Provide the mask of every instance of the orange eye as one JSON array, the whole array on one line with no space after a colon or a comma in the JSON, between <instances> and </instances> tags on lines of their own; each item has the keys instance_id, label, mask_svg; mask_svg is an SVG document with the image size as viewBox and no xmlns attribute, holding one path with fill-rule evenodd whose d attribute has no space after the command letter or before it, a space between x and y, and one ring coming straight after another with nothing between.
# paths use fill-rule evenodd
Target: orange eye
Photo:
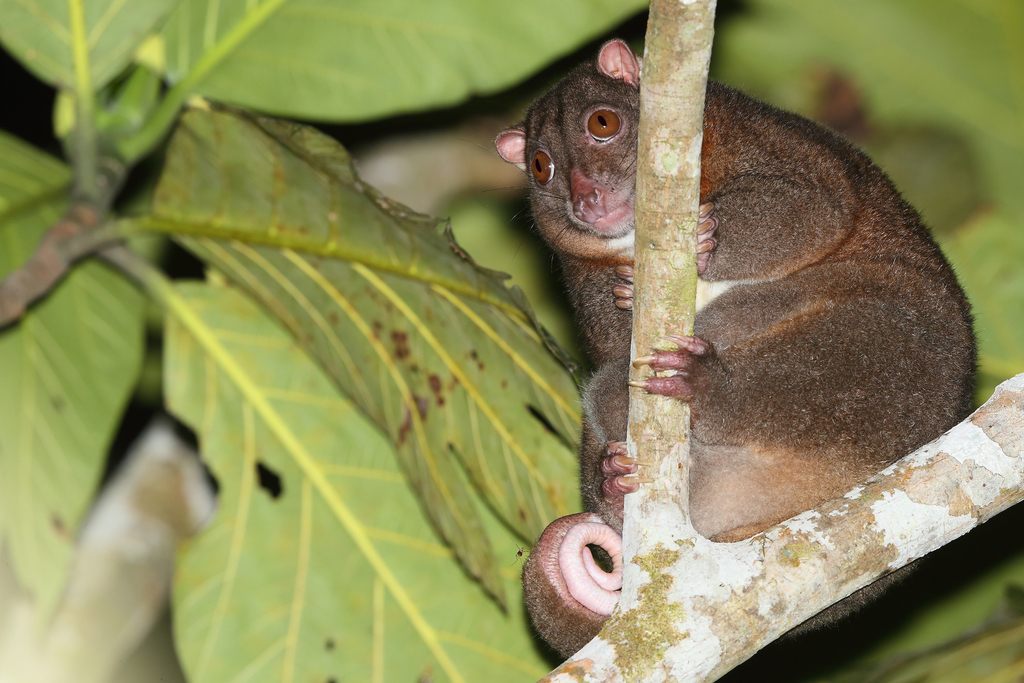
<instances>
[{"instance_id":1,"label":"orange eye","mask_svg":"<svg viewBox=\"0 0 1024 683\"><path fill-rule=\"evenodd\" d=\"M596 141L603 142L608 140L616 135L620 128L620 119L615 113L609 110L598 110L590 116L587 126L590 133Z\"/></svg>"},{"instance_id":2,"label":"orange eye","mask_svg":"<svg viewBox=\"0 0 1024 683\"><path fill-rule=\"evenodd\" d=\"M552 160L548 154L542 151L537 151L534 156L531 165L531 169L534 176L540 184L545 184L550 181L553 176L554 169L554 165Z\"/></svg>"}]
</instances>

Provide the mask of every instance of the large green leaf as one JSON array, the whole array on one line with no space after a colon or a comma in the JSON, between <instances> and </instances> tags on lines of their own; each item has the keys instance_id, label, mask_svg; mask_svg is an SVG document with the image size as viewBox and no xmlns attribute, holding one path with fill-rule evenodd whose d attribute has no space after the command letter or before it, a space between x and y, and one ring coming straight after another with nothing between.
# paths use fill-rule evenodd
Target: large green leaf
<instances>
[{"instance_id":1,"label":"large green leaf","mask_svg":"<svg viewBox=\"0 0 1024 683\"><path fill-rule=\"evenodd\" d=\"M415 215L379 196L357 180L345 150L315 129L270 121L256 122L224 113L192 112L185 117L171 144L152 215L140 225L180 235L184 243L258 298L301 342L345 392L396 443L405 471L432 520L471 571L500 597L499 563L493 559L470 488L475 487L504 522L525 538L535 538L550 520L577 508L573 443L578 427L575 384L567 371L549 352L516 295L497 278L456 253L433 219ZM462 469L468 473L472 487L463 480Z\"/></svg>"},{"instance_id":2,"label":"large green leaf","mask_svg":"<svg viewBox=\"0 0 1024 683\"><path fill-rule=\"evenodd\" d=\"M102 88L126 67L134 50L174 5L176 0L17 0L0 0L0 42L39 78L57 87L75 90L87 87L93 92Z\"/></svg>"},{"instance_id":3,"label":"large green leaf","mask_svg":"<svg viewBox=\"0 0 1024 683\"><path fill-rule=\"evenodd\" d=\"M142 296L132 285L103 265L93 262L74 269L50 296L30 309L21 321L0 332L0 547L7 547L19 581L35 598L44 618L61 590L76 530L99 480L110 440L132 388L142 359ZM0 132L0 278L24 264L45 232L62 214L67 204L63 197L71 175L61 163Z\"/></svg>"},{"instance_id":4,"label":"large green leaf","mask_svg":"<svg viewBox=\"0 0 1024 683\"><path fill-rule=\"evenodd\" d=\"M459 102L469 94L494 92L516 82L643 8L645 1L579 0L520 0L513 6L488 0L353 0L342 3L332 0L217 0L184 0L164 27L169 75L173 82L186 82L189 90L222 101L286 116L323 120L358 120Z\"/></svg>"},{"instance_id":5,"label":"large green leaf","mask_svg":"<svg viewBox=\"0 0 1024 683\"><path fill-rule=\"evenodd\" d=\"M425 521L395 458L395 450L268 315L234 290L193 283L172 291L167 337L166 372L169 406L199 432L202 453L220 484L220 509L213 525L180 557L175 592L175 624L178 648L192 683L239 680L284 681L482 680L497 681L535 680L547 670L533 647L521 607L504 614L465 573ZM508 593L519 597L514 542L506 541L503 582ZM507 538L498 523L476 502L496 542Z\"/></svg>"},{"instance_id":6,"label":"large green leaf","mask_svg":"<svg viewBox=\"0 0 1024 683\"><path fill-rule=\"evenodd\" d=\"M857 85L868 98L872 120L891 123L913 121L956 130L968 136L984 168L986 199L1000 203L1017 216L1024 214L1024 194L1020 190L1020 179L1024 177L1024 89L1024 51L1020 48L1024 31L1024 11L1019 0L988 0L970 3L959 0L863 0L854 3L841 0L754 0L750 5L751 12L733 20L716 36L715 61L723 78L742 87L777 82L816 62L835 65L856 78Z\"/></svg>"}]
</instances>

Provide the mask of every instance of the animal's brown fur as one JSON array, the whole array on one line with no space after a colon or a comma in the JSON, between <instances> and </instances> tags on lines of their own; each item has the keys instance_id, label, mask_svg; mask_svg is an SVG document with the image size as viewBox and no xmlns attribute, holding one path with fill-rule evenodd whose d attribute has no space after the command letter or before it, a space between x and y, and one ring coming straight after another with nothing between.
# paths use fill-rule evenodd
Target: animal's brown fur
<instances>
[{"instance_id":1,"label":"animal's brown fur","mask_svg":"<svg viewBox=\"0 0 1024 683\"><path fill-rule=\"evenodd\" d=\"M693 413L691 516L697 531L715 540L740 540L842 493L964 419L971 405L976 354L968 303L952 271L915 210L903 200L884 173L846 140L807 119L775 109L714 81L709 81L705 109L700 202L713 202L717 242L702 278L738 282L698 312L694 334L712 344L710 353L688 357L675 394L690 402ZM574 167L618 190L635 185L637 88L608 76L593 62L581 66L531 107L519 129L525 137L525 160L541 148L555 161L555 176L545 188L532 179L531 205L540 230L559 256L571 299L596 371L584 391L585 414L580 459L584 506L621 530L621 500L607 500L602 490L607 442L625 439L631 313L615 307L611 288L622 282L613 267L632 263L632 251L619 234L599 234L573 217L568 175ZM569 655L596 633L595 620L572 616L572 609L528 596L528 605L541 634L561 652ZM619 138L597 147L586 138L585 117L598 107L617 111L626 128Z\"/></svg>"}]
</instances>

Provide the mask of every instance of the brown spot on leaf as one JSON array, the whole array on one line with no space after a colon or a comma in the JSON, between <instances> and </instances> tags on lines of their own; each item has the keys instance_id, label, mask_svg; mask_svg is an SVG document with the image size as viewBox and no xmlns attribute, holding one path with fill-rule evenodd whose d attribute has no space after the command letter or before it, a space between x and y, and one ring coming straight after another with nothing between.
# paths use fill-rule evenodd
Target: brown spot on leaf
<instances>
[{"instance_id":1,"label":"brown spot on leaf","mask_svg":"<svg viewBox=\"0 0 1024 683\"><path fill-rule=\"evenodd\" d=\"M442 382L439 376L435 374L431 374L428 378L429 385L435 396L438 405L441 406L445 405L445 396L441 393L442 387Z\"/></svg>"},{"instance_id":2,"label":"brown spot on leaf","mask_svg":"<svg viewBox=\"0 0 1024 683\"><path fill-rule=\"evenodd\" d=\"M378 320L373 320L371 324L372 332L375 339L380 340L380 333L384 325Z\"/></svg>"},{"instance_id":3,"label":"brown spot on leaf","mask_svg":"<svg viewBox=\"0 0 1024 683\"><path fill-rule=\"evenodd\" d=\"M410 356L410 351L408 341L408 335L402 331L396 330L391 333L391 337L395 347L395 354L398 359L402 360Z\"/></svg>"},{"instance_id":4,"label":"brown spot on leaf","mask_svg":"<svg viewBox=\"0 0 1024 683\"><path fill-rule=\"evenodd\" d=\"M412 419L411 412L407 406L403 406L403 421L399 429L396 441L399 446L403 445L412 427Z\"/></svg>"},{"instance_id":5,"label":"brown spot on leaf","mask_svg":"<svg viewBox=\"0 0 1024 683\"><path fill-rule=\"evenodd\" d=\"M332 326L338 325L339 321L339 317L336 311L330 311L327 316L328 320Z\"/></svg>"},{"instance_id":6,"label":"brown spot on leaf","mask_svg":"<svg viewBox=\"0 0 1024 683\"><path fill-rule=\"evenodd\" d=\"M413 394L413 397L416 403L418 411L420 415L421 419L426 420L427 414L429 407L429 400L423 397Z\"/></svg>"},{"instance_id":7,"label":"brown spot on leaf","mask_svg":"<svg viewBox=\"0 0 1024 683\"><path fill-rule=\"evenodd\" d=\"M70 536L68 532L67 528L59 514L53 513L50 520L51 526L58 537L65 539L69 539Z\"/></svg>"}]
</instances>

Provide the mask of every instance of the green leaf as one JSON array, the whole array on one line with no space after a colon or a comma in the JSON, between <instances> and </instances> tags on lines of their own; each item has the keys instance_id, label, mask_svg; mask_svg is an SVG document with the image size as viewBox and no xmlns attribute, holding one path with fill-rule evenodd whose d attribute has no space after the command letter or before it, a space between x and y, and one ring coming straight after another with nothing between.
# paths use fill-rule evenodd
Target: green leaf
<instances>
[{"instance_id":1,"label":"green leaf","mask_svg":"<svg viewBox=\"0 0 1024 683\"><path fill-rule=\"evenodd\" d=\"M1006 682L1019 681L1024 671L1024 620L1020 618L1013 620L1004 620L967 634L927 651L901 654L875 665L863 665L827 679L828 683L953 683Z\"/></svg>"},{"instance_id":2,"label":"green leaf","mask_svg":"<svg viewBox=\"0 0 1024 683\"><path fill-rule=\"evenodd\" d=\"M1019 225L1001 215L988 213L980 216L955 234L944 240L942 244L971 300L980 355L977 395L980 400L988 399L999 382L1024 371L1024 316L1010 313L1024 310L1024 233Z\"/></svg>"},{"instance_id":3,"label":"green leaf","mask_svg":"<svg viewBox=\"0 0 1024 683\"><path fill-rule=\"evenodd\" d=\"M535 538L550 520L578 508L573 447L579 422L576 387L569 373L549 352L515 291L455 252L432 218L416 215L376 194L357 179L346 152L334 141L310 128L271 121L258 123L227 114L196 111L186 115L170 145L152 216L139 222L142 227L178 234L186 245L252 294L294 334L341 388L396 443L405 471L433 522L471 572L501 599L500 563L493 558L472 498L474 487L505 523L525 538ZM462 480L463 468L473 485Z\"/></svg>"},{"instance_id":4,"label":"green leaf","mask_svg":"<svg viewBox=\"0 0 1024 683\"><path fill-rule=\"evenodd\" d=\"M799 0L753 0L748 14L731 22L716 36L715 59L724 79L746 88L755 83L779 82L815 62L837 65L854 78L867 99L872 120L892 124L911 121L959 131L968 137L983 168L985 198L1004 207L1012 215L1024 215L1024 194L1020 190L1020 178L1024 177L1024 80L1024 50L1020 49L1024 26L1024 11L1019 0L987 0L969 3L958 0L863 0L853 3L840 0L824 0L810 3Z\"/></svg>"},{"instance_id":5,"label":"green leaf","mask_svg":"<svg viewBox=\"0 0 1024 683\"><path fill-rule=\"evenodd\" d=\"M465 573L426 522L386 440L307 357L292 338L265 313L233 289L194 284L172 289L166 341L166 371L169 406L199 432L203 455L220 484L220 509L214 523L180 558L175 589L176 642L190 681L269 680L323 681L420 680L536 680L547 668L535 651L521 608L504 614ZM508 542L502 577L505 589L519 600L514 543ZM495 541L505 534L485 509L476 502Z\"/></svg>"},{"instance_id":6,"label":"green leaf","mask_svg":"<svg viewBox=\"0 0 1024 683\"><path fill-rule=\"evenodd\" d=\"M1019 606L1006 601L1016 599L1014 587L1024 580L1024 555L1018 554L966 582L934 601L906 615L901 615L902 626L861 658L860 665L875 665L901 656L906 658L916 653L925 653L934 649L951 651L950 642L979 632L983 627L994 623L994 616L1020 618ZM1024 637L1019 637L1018 643L1024 642Z\"/></svg>"},{"instance_id":7,"label":"green leaf","mask_svg":"<svg viewBox=\"0 0 1024 683\"><path fill-rule=\"evenodd\" d=\"M0 225L46 205L62 202L71 178L71 171L59 161L39 151L15 137L0 130ZM0 252L0 266L4 273L21 265L22 258L17 254Z\"/></svg>"},{"instance_id":8,"label":"green leaf","mask_svg":"<svg viewBox=\"0 0 1024 683\"><path fill-rule=\"evenodd\" d=\"M176 4L176 0L16 0L0 0L0 43L39 78L56 87L92 93L107 84L127 66L135 49Z\"/></svg>"},{"instance_id":9,"label":"green leaf","mask_svg":"<svg viewBox=\"0 0 1024 683\"><path fill-rule=\"evenodd\" d=\"M647 3L637 0L616 3L611 0L521 0L513 6L484 0L357 0L341 3L330 0L265 0L259 4L242 0L184 0L166 23L167 65L171 80L188 82L188 90L224 102L291 117L322 120L353 121L456 103L475 93L493 93L520 80L642 9Z\"/></svg>"},{"instance_id":10,"label":"green leaf","mask_svg":"<svg viewBox=\"0 0 1024 683\"><path fill-rule=\"evenodd\" d=\"M76 530L88 506L103 469L107 450L141 364L143 297L132 285L103 265L91 261L73 270L46 299L33 306L20 322L0 331L0 547L7 547L20 583L34 595L43 620L62 588ZM0 278L23 264L49 227L64 213L67 203L63 197L70 179L69 171L57 161L0 132Z\"/></svg>"}]
</instances>

